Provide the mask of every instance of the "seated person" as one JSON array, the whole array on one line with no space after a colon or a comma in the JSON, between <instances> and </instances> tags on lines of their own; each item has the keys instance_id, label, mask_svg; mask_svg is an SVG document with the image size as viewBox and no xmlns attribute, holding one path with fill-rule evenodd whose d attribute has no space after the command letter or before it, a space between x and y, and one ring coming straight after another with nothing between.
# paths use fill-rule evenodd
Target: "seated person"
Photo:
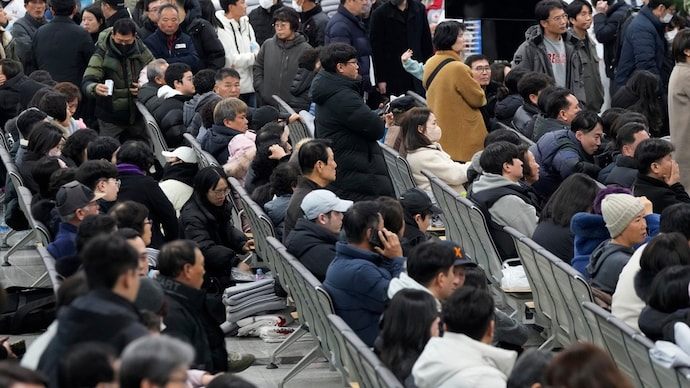
<instances>
[{"instance_id":1,"label":"seated person","mask_svg":"<svg viewBox=\"0 0 690 388\"><path fill-rule=\"evenodd\" d=\"M281 163L288 162L292 148L288 141L289 135L289 126L272 122L262 127L256 137L256 154L251 164L250 170L246 177L245 188L248 193L252 195L255 189L269 182L273 170Z\"/></svg>"},{"instance_id":2,"label":"seated person","mask_svg":"<svg viewBox=\"0 0 690 388\"><path fill-rule=\"evenodd\" d=\"M642 141L635 150L635 158L637 162L638 172L634 187L634 195L639 196L645 196L653 203L655 213L661 214L668 206L678 203L690 203L690 198L685 188L680 182L680 172L678 164L673 158L674 146L668 141L655 138Z\"/></svg>"},{"instance_id":3,"label":"seated person","mask_svg":"<svg viewBox=\"0 0 690 388\"><path fill-rule=\"evenodd\" d=\"M443 132L436 122L436 116L427 108L413 108L405 114L401 124L401 128L407 153L407 160L417 187L431 194L429 181L420 171L424 169L429 170L460 194L466 192L463 186L467 181L467 170L470 163L461 163L453 161L449 154L445 153L438 142Z\"/></svg>"},{"instance_id":4,"label":"seated person","mask_svg":"<svg viewBox=\"0 0 690 388\"><path fill-rule=\"evenodd\" d=\"M391 279L398 276L403 270L402 249L396 234L384 228L383 221L380 213L381 203L374 201L357 202L344 216L343 225L348 242L336 242L336 257L327 269L324 286L331 296L336 312L368 346L372 347L379 331L379 319L384 310L387 299L387 290Z\"/></svg>"},{"instance_id":5,"label":"seated person","mask_svg":"<svg viewBox=\"0 0 690 388\"><path fill-rule=\"evenodd\" d=\"M192 194L194 178L198 171L198 162L196 154L191 147L181 146L172 151L162 151L162 154L166 159L168 163L164 166L163 175L159 183L161 189L173 206L178 216L183 205L188 201Z\"/></svg>"},{"instance_id":6,"label":"seated person","mask_svg":"<svg viewBox=\"0 0 690 388\"><path fill-rule=\"evenodd\" d=\"M537 104L539 96L544 89L554 85L553 78L544 73L534 72L529 72L523 76L518 83L518 92L521 96L523 100L522 106L518 108L513 117L512 122L512 126L529 138L532 137L534 118L541 113Z\"/></svg>"},{"instance_id":7,"label":"seated person","mask_svg":"<svg viewBox=\"0 0 690 388\"><path fill-rule=\"evenodd\" d=\"M428 195L423 190L416 188L408 190L401 195L400 202L403 208L405 227L402 243L403 253L406 258L415 246L429 239L429 237L426 233L431 223L432 216L442 214L442 210L437 206L432 203Z\"/></svg>"},{"instance_id":8,"label":"seated person","mask_svg":"<svg viewBox=\"0 0 690 388\"><path fill-rule=\"evenodd\" d=\"M93 129L86 128L82 129L79 129L67 138L61 152L61 157L69 167L79 167L86 159L86 149L89 143L95 140L99 137L98 133Z\"/></svg>"},{"instance_id":9,"label":"seated person","mask_svg":"<svg viewBox=\"0 0 690 388\"><path fill-rule=\"evenodd\" d=\"M652 341L662 340L675 342L673 326L677 322L687 322L687 315L690 311L690 298L688 294L688 285L690 281L690 267L686 265L679 265L665 268L656 275L651 286L651 290L646 306L640 314L638 322L641 331Z\"/></svg>"},{"instance_id":10,"label":"seated person","mask_svg":"<svg viewBox=\"0 0 690 388\"><path fill-rule=\"evenodd\" d=\"M536 142L546 133L565 129L569 129L573 119L580 110L579 102L577 98L570 90L562 87L555 86L544 89L538 97L538 107L543 114L535 116L531 139Z\"/></svg>"},{"instance_id":11,"label":"seated person","mask_svg":"<svg viewBox=\"0 0 690 388\"><path fill-rule=\"evenodd\" d=\"M399 153L401 156L405 157L407 152L405 145L405 141L400 127L402 119L409 110L419 105L413 97L409 96L403 96L391 100L389 104L390 112L383 117L386 119L386 131L384 139L384 143Z\"/></svg>"},{"instance_id":12,"label":"seated person","mask_svg":"<svg viewBox=\"0 0 690 388\"><path fill-rule=\"evenodd\" d=\"M304 213L304 217L297 219L297 223L285 240L287 251L293 255L322 283L325 279L328 267L335 257L336 251L335 245L338 241L343 221L343 214L352 207L352 201L342 200L329 190L317 189L308 193L303 199L300 207Z\"/></svg>"},{"instance_id":13,"label":"seated person","mask_svg":"<svg viewBox=\"0 0 690 388\"><path fill-rule=\"evenodd\" d=\"M218 103L215 107L213 115L214 121L214 125L208 130L201 143L202 149L210 153L215 159L221 163L225 163L228 159L229 155L227 150L228 144L233 137L248 130L247 110L248 110L246 103L237 98L226 98Z\"/></svg>"},{"instance_id":14,"label":"seated person","mask_svg":"<svg viewBox=\"0 0 690 388\"><path fill-rule=\"evenodd\" d=\"M294 190L297 185L298 179L301 174L297 165L292 163L280 163L273 171L270 177L270 182L254 190L253 198L261 197L260 191L267 192L272 199L264 203L264 201L257 201L258 204L263 203L263 208L273 223L277 239L283 241L283 234L286 212Z\"/></svg>"},{"instance_id":15,"label":"seated person","mask_svg":"<svg viewBox=\"0 0 690 388\"><path fill-rule=\"evenodd\" d=\"M592 286L610 295L615 291L617 281L622 269L631 257L634 251L633 247L643 242L647 236L647 225L644 217L652 212L651 202L642 198L636 198L628 194L610 194L603 199L601 203L602 216L610 233L611 239L600 244L592 254L587 270L591 278Z\"/></svg>"},{"instance_id":16,"label":"seated person","mask_svg":"<svg viewBox=\"0 0 690 388\"><path fill-rule=\"evenodd\" d=\"M231 269L235 267L249 272L249 266L245 263L240 261L238 255L248 252L253 246L253 240L249 240L244 233L233 225L232 218L232 207L227 197L230 191L227 177L220 167L210 166L200 170L194 181L194 191L188 202L182 208L180 214L180 225L184 238L194 241L206 258L205 264L207 287L211 283L211 278L220 283L220 287L224 289L232 285Z\"/></svg>"},{"instance_id":17,"label":"seated person","mask_svg":"<svg viewBox=\"0 0 690 388\"><path fill-rule=\"evenodd\" d=\"M495 320L495 310L493 297L486 291L471 287L460 287L444 303L443 314L445 331L443 337L431 338L413 367L412 372L416 386L420 388L442 387L505 387L517 356L516 352L493 347Z\"/></svg>"},{"instance_id":18,"label":"seated person","mask_svg":"<svg viewBox=\"0 0 690 388\"><path fill-rule=\"evenodd\" d=\"M482 174L472 187L468 197L477 204L484 214L492 236L502 260L517 257L514 244L511 237L503 231L503 227L509 225L526 235L531 236L536 228L538 219L535 207L528 193L519 183L523 175L523 164L518 146L507 142L502 141L488 145L480 157L480 164L483 170Z\"/></svg>"},{"instance_id":19,"label":"seated person","mask_svg":"<svg viewBox=\"0 0 690 388\"><path fill-rule=\"evenodd\" d=\"M166 85L165 76L165 72L169 65L166 60L162 58L158 58L151 62L146 67L146 71L148 82L142 85L139 89L137 96L137 100L143 104L151 114L156 111L163 101L163 99L157 96L158 91L162 86Z\"/></svg>"},{"instance_id":20,"label":"seated person","mask_svg":"<svg viewBox=\"0 0 690 388\"><path fill-rule=\"evenodd\" d=\"M177 147L181 145L186 128L183 121L183 111L184 103L192 99L195 92L195 88L193 82L193 74L189 66L183 63L172 63L165 72L165 85L158 89L157 96L163 100L160 105L155 111L151 112L159 126L168 147Z\"/></svg>"},{"instance_id":21,"label":"seated person","mask_svg":"<svg viewBox=\"0 0 690 388\"><path fill-rule=\"evenodd\" d=\"M87 243L94 237L102 233L110 234L116 231L117 227L114 219L107 215L98 214L94 215L92 214L85 217L77 229L75 240L76 252L74 255L65 257L55 263L56 271L65 279L75 274L80 268L82 264L82 260L79 255Z\"/></svg>"},{"instance_id":22,"label":"seated person","mask_svg":"<svg viewBox=\"0 0 690 388\"><path fill-rule=\"evenodd\" d=\"M598 180L606 185L616 185L630 189L632 189L634 183L638 172L636 160L634 158L635 151L640 142L649 138L648 127L641 123L633 122L621 126L616 132L615 143L618 153L611 164L602 169L599 174Z\"/></svg>"},{"instance_id":23,"label":"seated person","mask_svg":"<svg viewBox=\"0 0 690 388\"><path fill-rule=\"evenodd\" d=\"M118 178L118 169L111 163L104 160L90 160L85 162L77 169L76 176L76 180L93 190L96 193L103 194L102 198L99 202L99 209L100 213L108 213L111 207L117 199L120 185L120 181Z\"/></svg>"},{"instance_id":24,"label":"seated person","mask_svg":"<svg viewBox=\"0 0 690 388\"><path fill-rule=\"evenodd\" d=\"M118 162L116 160L117 152L122 144L116 139L109 136L101 136L88 144L86 150L88 160L104 160L113 163L114 165Z\"/></svg>"},{"instance_id":25,"label":"seated person","mask_svg":"<svg viewBox=\"0 0 690 388\"><path fill-rule=\"evenodd\" d=\"M77 252L75 242L77 229L86 216L93 214L98 214L98 200L103 198L103 194L95 194L92 190L76 181L73 181L62 186L56 196L56 207L62 220L60 224L59 229L54 241L47 245L47 249L51 256L57 260L70 256L74 256Z\"/></svg>"}]
</instances>

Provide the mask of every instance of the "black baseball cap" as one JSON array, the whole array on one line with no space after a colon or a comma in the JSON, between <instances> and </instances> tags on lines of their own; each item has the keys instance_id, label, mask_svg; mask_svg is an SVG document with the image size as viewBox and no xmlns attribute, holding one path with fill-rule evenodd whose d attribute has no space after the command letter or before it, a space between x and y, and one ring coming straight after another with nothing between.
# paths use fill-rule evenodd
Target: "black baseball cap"
<instances>
[{"instance_id":1,"label":"black baseball cap","mask_svg":"<svg viewBox=\"0 0 690 388\"><path fill-rule=\"evenodd\" d=\"M405 211L413 215L416 214L421 214L430 212L435 215L443 213L442 209L433 204L429 196L422 190L418 188L414 188L406 191L400 196L400 201Z\"/></svg>"}]
</instances>

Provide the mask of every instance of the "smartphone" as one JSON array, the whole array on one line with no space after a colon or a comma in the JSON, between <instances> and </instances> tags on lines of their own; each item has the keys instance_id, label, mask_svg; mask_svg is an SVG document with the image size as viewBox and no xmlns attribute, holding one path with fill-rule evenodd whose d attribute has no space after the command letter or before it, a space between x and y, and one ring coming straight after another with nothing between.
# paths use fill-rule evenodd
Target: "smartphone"
<instances>
[{"instance_id":1,"label":"smartphone","mask_svg":"<svg viewBox=\"0 0 690 388\"><path fill-rule=\"evenodd\" d=\"M372 246L377 247L384 249L384 246L378 234L378 229L376 228L372 228L372 231L368 241Z\"/></svg>"}]
</instances>

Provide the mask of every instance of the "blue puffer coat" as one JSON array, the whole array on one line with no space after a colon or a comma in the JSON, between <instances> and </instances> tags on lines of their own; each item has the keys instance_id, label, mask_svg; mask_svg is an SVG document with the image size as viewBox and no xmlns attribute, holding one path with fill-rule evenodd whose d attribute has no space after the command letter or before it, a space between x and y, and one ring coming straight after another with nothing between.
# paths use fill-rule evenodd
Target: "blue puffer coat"
<instances>
[{"instance_id":1,"label":"blue puffer coat","mask_svg":"<svg viewBox=\"0 0 690 388\"><path fill-rule=\"evenodd\" d=\"M325 39L326 44L338 42L350 44L357 50L359 70L358 71L362 77L362 81L365 86L370 85L370 58L372 51L371 45L364 24L360 18L356 17L352 14L341 4L338 8L336 13L332 16L326 28Z\"/></svg>"}]
</instances>

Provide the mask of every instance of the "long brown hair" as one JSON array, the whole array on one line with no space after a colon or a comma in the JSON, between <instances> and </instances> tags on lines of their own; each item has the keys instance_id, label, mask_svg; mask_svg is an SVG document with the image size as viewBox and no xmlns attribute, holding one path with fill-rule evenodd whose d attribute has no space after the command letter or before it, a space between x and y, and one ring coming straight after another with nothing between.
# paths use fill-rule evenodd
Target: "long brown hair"
<instances>
[{"instance_id":1,"label":"long brown hair","mask_svg":"<svg viewBox=\"0 0 690 388\"><path fill-rule=\"evenodd\" d=\"M406 151L412 151L432 144L424 133L420 133L417 129L420 125L426 129L426 124L432 112L431 110L425 107L416 107L407 111L401 122L401 129L403 136Z\"/></svg>"}]
</instances>

